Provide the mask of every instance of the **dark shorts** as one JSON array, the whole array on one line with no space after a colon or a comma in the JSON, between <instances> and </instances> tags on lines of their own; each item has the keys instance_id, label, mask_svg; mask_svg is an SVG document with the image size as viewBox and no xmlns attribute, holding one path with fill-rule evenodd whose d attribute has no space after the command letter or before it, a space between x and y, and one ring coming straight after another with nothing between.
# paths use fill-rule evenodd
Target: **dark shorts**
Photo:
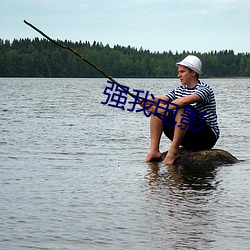
<instances>
[{"instance_id":1,"label":"dark shorts","mask_svg":"<svg viewBox=\"0 0 250 250\"><path fill-rule=\"evenodd\" d=\"M188 127L187 131L180 145L187 149L197 150L201 150L210 149L214 146L217 140L217 139L214 132L213 131L210 126L208 126L204 118L203 117L204 121L202 121L202 117L195 120L197 121L192 124L192 126ZM172 119L168 118L165 119L165 123L170 124L168 125L163 124L163 132L172 142L173 138L175 126L174 125L173 115L171 112L170 117L172 114ZM199 120L200 122L201 123L197 124ZM191 132L194 131L196 132Z\"/></svg>"}]
</instances>

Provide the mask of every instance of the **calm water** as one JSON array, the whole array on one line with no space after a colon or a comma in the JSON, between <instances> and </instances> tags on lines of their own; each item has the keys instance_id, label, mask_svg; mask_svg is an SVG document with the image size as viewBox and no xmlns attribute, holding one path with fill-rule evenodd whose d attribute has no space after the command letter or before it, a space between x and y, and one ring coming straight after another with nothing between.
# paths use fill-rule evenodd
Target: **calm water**
<instances>
[{"instance_id":1,"label":"calm water","mask_svg":"<svg viewBox=\"0 0 250 250\"><path fill-rule=\"evenodd\" d=\"M130 112L103 105L107 97L103 92L107 84L105 79L0 79L0 198L0 249L144 249L249 249L250 243L250 121L250 79L209 79L205 81L213 87L217 98L219 122L221 130L221 136L215 147L229 151L240 160L237 164L231 165L200 167L170 168L160 164L147 164L142 162L149 148L149 120L142 113ZM148 91L156 95L162 94L179 85L178 79L121 79L120 83L135 89ZM162 150L167 150L170 144L166 138L161 145ZM124 108L131 108L131 104L126 104Z\"/></svg>"}]
</instances>

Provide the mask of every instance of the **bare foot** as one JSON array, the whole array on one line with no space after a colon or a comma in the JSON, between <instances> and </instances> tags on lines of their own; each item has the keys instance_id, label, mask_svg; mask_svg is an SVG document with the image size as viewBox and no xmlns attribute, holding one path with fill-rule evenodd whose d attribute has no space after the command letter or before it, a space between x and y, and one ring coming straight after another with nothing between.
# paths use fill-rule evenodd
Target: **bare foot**
<instances>
[{"instance_id":1,"label":"bare foot","mask_svg":"<svg viewBox=\"0 0 250 250\"><path fill-rule=\"evenodd\" d=\"M163 164L170 165L174 164L174 162L178 157L179 156L178 151L175 151L169 150L164 160L163 159Z\"/></svg>"},{"instance_id":2,"label":"bare foot","mask_svg":"<svg viewBox=\"0 0 250 250\"><path fill-rule=\"evenodd\" d=\"M144 162L148 162L155 161L161 159L162 155L160 152L161 151L152 152L150 151L146 157L144 161Z\"/></svg>"}]
</instances>

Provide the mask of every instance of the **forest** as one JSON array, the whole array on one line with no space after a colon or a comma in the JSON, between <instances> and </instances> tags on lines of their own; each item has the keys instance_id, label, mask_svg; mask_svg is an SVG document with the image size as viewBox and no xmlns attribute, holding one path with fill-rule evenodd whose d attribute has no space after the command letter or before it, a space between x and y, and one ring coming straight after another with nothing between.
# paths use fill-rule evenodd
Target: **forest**
<instances>
[{"instance_id":1,"label":"forest","mask_svg":"<svg viewBox=\"0 0 250 250\"><path fill-rule=\"evenodd\" d=\"M130 46L124 46L116 45L111 48L108 44L104 45L100 42L94 42L91 44L87 41L83 42L61 41L57 41L72 48L85 57L97 66L113 77L154 78L169 78L177 76L177 70L175 63L183 59L186 55L191 54L198 56L202 60L203 66L203 73L202 77L250 77L250 52L235 54L233 50L213 51L203 53L192 51L173 52L169 50L165 52L151 52L142 48L138 49ZM36 38L32 39L25 39L14 39L13 41L0 39L0 77L47 77L80 78L103 77L100 73L69 51L59 47L45 39Z\"/></svg>"}]
</instances>

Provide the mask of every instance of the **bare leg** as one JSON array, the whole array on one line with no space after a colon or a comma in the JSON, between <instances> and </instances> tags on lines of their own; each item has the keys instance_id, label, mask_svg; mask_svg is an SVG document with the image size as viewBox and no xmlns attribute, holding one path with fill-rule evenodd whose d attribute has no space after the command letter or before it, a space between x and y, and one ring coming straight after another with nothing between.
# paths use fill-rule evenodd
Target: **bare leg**
<instances>
[{"instance_id":1,"label":"bare leg","mask_svg":"<svg viewBox=\"0 0 250 250\"><path fill-rule=\"evenodd\" d=\"M163 127L162 120L157 117L152 115L150 121L150 134L151 138L150 141L151 147L150 145L150 150L144 161L147 162L149 162L161 158L161 154L159 148L160 141L163 129Z\"/></svg>"},{"instance_id":2,"label":"bare leg","mask_svg":"<svg viewBox=\"0 0 250 250\"><path fill-rule=\"evenodd\" d=\"M184 109L185 108L180 108L177 113L175 121L177 122L175 126L173 140L169 150L163 162L164 164L168 164L169 165L173 164L176 159L178 158L179 148L181 142L183 138L187 131L188 127L184 130L180 129L182 128L177 126L182 124L180 123L182 118L181 114L183 113Z\"/></svg>"}]
</instances>

